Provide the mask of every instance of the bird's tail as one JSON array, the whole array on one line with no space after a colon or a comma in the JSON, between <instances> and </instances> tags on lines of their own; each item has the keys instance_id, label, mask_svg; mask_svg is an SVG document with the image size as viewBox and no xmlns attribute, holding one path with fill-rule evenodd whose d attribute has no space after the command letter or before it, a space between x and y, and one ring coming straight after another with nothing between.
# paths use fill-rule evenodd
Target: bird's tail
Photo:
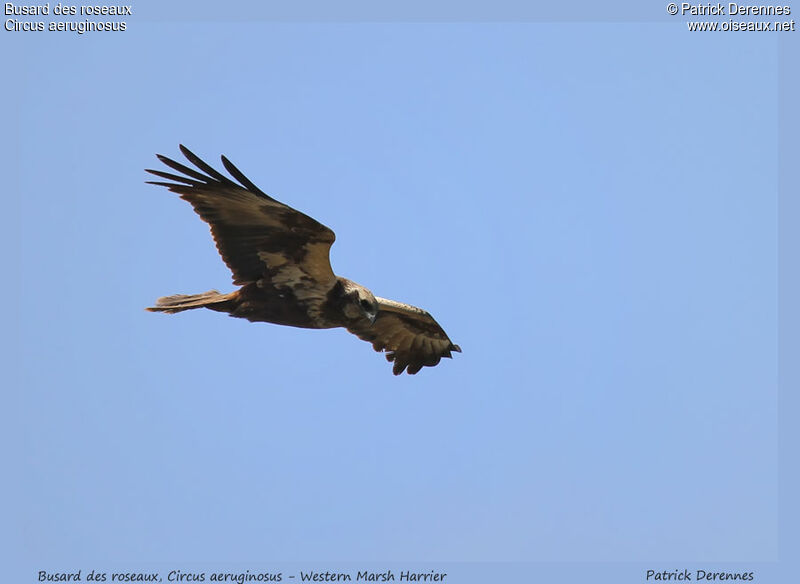
<instances>
[{"instance_id":1,"label":"bird's tail","mask_svg":"<svg viewBox=\"0 0 800 584\"><path fill-rule=\"evenodd\" d=\"M224 306L226 302L232 299L236 292L226 294L222 294L215 290L212 290L204 293L188 295L174 295L159 298L156 302L156 306L147 308L148 311L155 312L175 313L187 310L206 307L215 310L224 310Z\"/></svg>"}]
</instances>

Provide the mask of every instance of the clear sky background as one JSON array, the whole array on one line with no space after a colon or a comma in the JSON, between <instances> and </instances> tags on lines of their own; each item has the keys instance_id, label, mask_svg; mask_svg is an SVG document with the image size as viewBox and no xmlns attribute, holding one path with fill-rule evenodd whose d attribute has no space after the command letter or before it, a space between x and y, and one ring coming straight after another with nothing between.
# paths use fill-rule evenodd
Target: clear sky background
<instances>
[{"instance_id":1,"label":"clear sky background","mask_svg":"<svg viewBox=\"0 0 800 584\"><path fill-rule=\"evenodd\" d=\"M698 34L654 8L652 22L248 22L245 2L218 19L169 17L130 18L126 33L0 33L4 49L12 53L5 125L9 134L5 239L11 278L3 293L8 302L10 406L5 416L11 484L6 485L14 564L31 583L37 569L90 570L94 561L127 566L211 563L239 569L290 562L565 562L640 562L669 570L704 561L720 569L778 560L778 237L779 44L777 34ZM144 183L158 153L177 158L179 141L216 166L224 153L263 190L334 229L333 269L384 296L426 308L464 352L415 376L393 377L386 359L343 330L313 331L243 322L207 310L168 316L143 311L160 295L233 289L205 225L178 196Z\"/></svg>"}]
</instances>

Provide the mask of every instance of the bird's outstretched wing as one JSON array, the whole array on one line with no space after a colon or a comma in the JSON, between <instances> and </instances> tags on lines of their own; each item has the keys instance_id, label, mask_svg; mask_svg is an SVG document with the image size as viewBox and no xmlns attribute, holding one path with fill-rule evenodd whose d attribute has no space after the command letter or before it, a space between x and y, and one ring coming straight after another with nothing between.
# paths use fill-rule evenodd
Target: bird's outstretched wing
<instances>
[{"instance_id":1,"label":"bird's outstretched wing","mask_svg":"<svg viewBox=\"0 0 800 584\"><path fill-rule=\"evenodd\" d=\"M349 331L365 341L371 342L376 351L385 351L387 360L393 363L393 373L399 376L405 369L410 374L416 374L424 366L436 366L442 357L451 358L453 351L461 352L460 347L452 343L444 331L428 312L410 305L382 298L376 297L379 309L374 323L348 327Z\"/></svg>"},{"instance_id":2,"label":"bird's outstretched wing","mask_svg":"<svg viewBox=\"0 0 800 584\"><path fill-rule=\"evenodd\" d=\"M219 253L232 272L234 284L245 284L267 277L276 285L296 286L300 281L305 281L304 287L325 290L333 286L336 279L330 264L329 251L335 239L333 231L310 217L268 196L252 183L225 156L221 157L222 163L237 183L217 171L181 144L180 151L199 171L158 154L158 159L180 175L159 170L147 169L149 173L174 182L148 181L152 184L164 186L189 202L200 217L209 224Z\"/></svg>"}]
</instances>

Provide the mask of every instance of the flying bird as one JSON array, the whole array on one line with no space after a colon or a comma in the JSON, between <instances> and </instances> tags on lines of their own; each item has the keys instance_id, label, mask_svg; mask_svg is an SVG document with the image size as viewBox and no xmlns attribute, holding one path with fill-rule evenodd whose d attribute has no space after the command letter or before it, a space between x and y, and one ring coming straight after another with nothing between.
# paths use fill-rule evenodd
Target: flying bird
<instances>
[{"instance_id":1,"label":"flying bird","mask_svg":"<svg viewBox=\"0 0 800 584\"><path fill-rule=\"evenodd\" d=\"M237 183L216 170L181 144L180 151L198 170L157 154L162 163L179 174L146 168L149 173L172 182L146 181L167 188L191 204L197 214L208 224L220 255L233 274L233 283L242 287L230 293L220 293L215 290L199 294L166 296L158 299L155 306L146 309L154 312L175 313L198 308L207 308L251 321L314 329L343 328L370 343L377 352L384 352L396 376L404 372L414 375L424 366L436 366L443 357L452 358L452 352L462 352L428 312L407 304L374 296L370 290L333 272L328 254L336 236L332 230L314 219L270 197L257 187L223 155L220 161Z\"/></svg>"}]
</instances>

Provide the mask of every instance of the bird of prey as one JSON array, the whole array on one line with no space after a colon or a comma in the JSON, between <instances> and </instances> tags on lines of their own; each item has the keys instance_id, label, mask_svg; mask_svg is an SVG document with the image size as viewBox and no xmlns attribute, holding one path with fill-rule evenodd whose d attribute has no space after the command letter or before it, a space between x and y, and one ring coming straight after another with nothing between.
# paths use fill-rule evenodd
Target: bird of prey
<instances>
[{"instance_id":1,"label":"bird of prey","mask_svg":"<svg viewBox=\"0 0 800 584\"><path fill-rule=\"evenodd\" d=\"M148 311L174 313L203 307L255 322L266 322L303 328L320 329L342 327L371 344L377 352L383 351L396 376L404 372L414 375L424 366L436 366L443 357L452 358L451 352L462 352L428 312L410 305L374 296L370 290L348 279L335 275L330 264L329 253L335 238L333 231L310 217L270 197L257 187L223 155L220 160L237 183L216 170L181 144L180 151L198 170L157 154L158 159L177 174L160 170L146 169L150 173L171 182L147 181L151 184L164 186L191 204L197 214L208 224L220 255L233 274L233 283L242 286L231 293L220 293L215 290L199 294L161 297Z\"/></svg>"}]
</instances>

